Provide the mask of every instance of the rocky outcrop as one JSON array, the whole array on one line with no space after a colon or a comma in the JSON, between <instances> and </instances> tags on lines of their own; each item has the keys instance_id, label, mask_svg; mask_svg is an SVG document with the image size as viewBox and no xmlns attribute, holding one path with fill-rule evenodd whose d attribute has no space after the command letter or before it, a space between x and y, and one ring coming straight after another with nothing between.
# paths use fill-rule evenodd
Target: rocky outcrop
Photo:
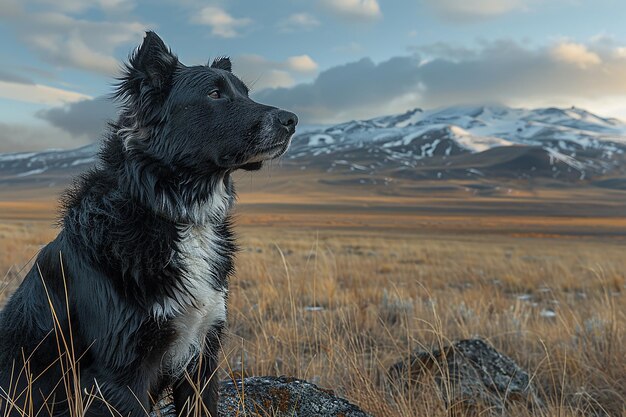
<instances>
[{"instance_id":1,"label":"rocky outcrop","mask_svg":"<svg viewBox=\"0 0 626 417\"><path fill-rule=\"evenodd\" d=\"M366 417L372 417L356 406L337 396L331 391L320 388L311 383L291 377L281 377L268 376L264 377L249 377L242 379L227 380L221 382L218 409L219 417ZM175 417L176 413L167 397L159 405L159 410L151 416Z\"/></svg>"},{"instance_id":2,"label":"rocky outcrop","mask_svg":"<svg viewBox=\"0 0 626 417\"><path fill-rule=\"evenodd\" d=\"M406 390L411 389L417 390L427 382L434 380L447 407L454 414L503 415L507 409L516 406L531 407L543 407L542 402L533 386L528 373L521 368L510 358L500 353L490 345L481 339L470 339L459 341L447 346L427 351L417 350L406 359L396 363L389 370L389 381L394 389Z\"/></svg>"},{"instance_id":3,"label":"rocky outcrop","mask_svg":"<svg viewBox=\"0 0 626 417\"><path fill-rule=\"evenodd\" d=\"M221 383L219 410L221 416L271 416L280 417L284 416L305 417L368 417L370 416L348 401L334 395L332 391L320 388L311 383L291 377L248 377L243 380L225 381Z\"/></svg>"}]
</instances>

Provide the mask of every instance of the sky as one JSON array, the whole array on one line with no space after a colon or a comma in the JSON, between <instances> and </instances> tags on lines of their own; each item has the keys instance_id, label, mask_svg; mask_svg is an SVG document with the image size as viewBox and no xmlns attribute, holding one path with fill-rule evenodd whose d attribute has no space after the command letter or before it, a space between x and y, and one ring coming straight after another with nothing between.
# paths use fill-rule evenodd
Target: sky
<instances>
[{"instance_id":1,"label":"sky","mask_svg":"<svg viewBox=\"0 0 626 417\"><path fill-rule=\"evenodd\" d=\"M417 107L428 109L460 104L496 103L517 107L578 106L599 114L626 119L626 2L617 0L220 0L1 0L0 11L0 152L77 147L102 138L106 120L115 117L116 107L108 98L122 63L140 43L146 30L155 30L185 65L205 64L212 56L231 56L234 73L251 86L253 99L296 112L303 124L328 124L401 112Z\"/></svg>"}]
</instances>

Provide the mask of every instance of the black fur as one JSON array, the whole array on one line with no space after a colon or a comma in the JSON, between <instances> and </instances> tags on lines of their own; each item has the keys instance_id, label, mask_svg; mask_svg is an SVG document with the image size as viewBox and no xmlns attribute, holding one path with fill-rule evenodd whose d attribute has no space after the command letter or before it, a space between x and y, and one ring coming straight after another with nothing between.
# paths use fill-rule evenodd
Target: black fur
<instances>
[{"instance_id":1,"label":"black fur","mask_svg":"<svg viewBox=\"0 0 626 417\"><path fill-rule=\"evenodd\" d=\"M216 415L217 389L215 373L225 319L219 306L197 297L199 293L225 299L236 247L230 225L229 211L235 196L230 174L234 169L258 170L264 161L285 153L298 120L294 114L251 101L246 86L233 75L229 58L218 58L209 66L183 66L155 33L148 32L141 46L130 58L114 96L123 104L118 121L112 124L102 149L98 166L81 177L65 197L60 234L39 253L35 267L29 272L0 315L0 381L0 416L19 416L21 409L66 417L78 402L91 402L85 416L110 415L110 406L125 416L142 416L165 386L172 385L176 407L183 416L193 403L194 388L176 368L179 359L190 378L202 387L202 415ZM201 330L202 351L195 352L178 324L196 311L209 312L210 323L194 322ZM210 243L209 251L192 245L198 242ZM202 259L189 260L194 253ZM89 393L106 400L93 399Z\"/></svg>"}]
</instances>

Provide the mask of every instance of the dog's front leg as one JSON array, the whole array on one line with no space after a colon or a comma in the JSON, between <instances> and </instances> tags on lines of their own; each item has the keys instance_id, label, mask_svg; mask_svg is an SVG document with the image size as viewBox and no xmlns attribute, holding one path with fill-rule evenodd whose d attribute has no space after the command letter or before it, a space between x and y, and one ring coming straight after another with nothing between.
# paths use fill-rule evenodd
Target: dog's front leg
<instances>
[{"instance_id":1,"label":"dog's front leg","mask_svg":"<svg viewBox=\"0 0 626 417\"><path fill-rule=\"evenodd\" d=\"M140 373L128 371L121 375L116 375L112 374L108 376L102 375L98 379L85 378L85 382L88 380L94 384L83 384L83 392L85 396L83 400L83 404L87 405L86 410L78 414L84 417L107 417L118 416L129 417L146 416L146 410L150 410L152 406L148 392L149 386L146 379Z\"/></svg>"},{"instance_id":2,"label":"dog's front leg","mask_svg":"<svg viewBox=\"0 0 626 417\"><path fill-rule=\"evenodd\" d=\"M215 326L205 338L205 343L201 354L188 368L186 373L174 384L173 389L174 404L179 417L218 417L217 410L219 379L217 374L218 366L218 356L220 348L220 341L223 325Z\"/></svg>"}]
</instances>

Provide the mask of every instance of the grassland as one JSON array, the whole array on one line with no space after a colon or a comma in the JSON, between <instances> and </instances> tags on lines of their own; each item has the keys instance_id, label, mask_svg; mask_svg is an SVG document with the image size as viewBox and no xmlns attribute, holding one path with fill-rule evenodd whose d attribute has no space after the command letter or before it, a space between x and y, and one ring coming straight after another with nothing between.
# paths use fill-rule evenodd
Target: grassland
<instances>
[{"instance_id":1,"label":"grassland","mask_svg":"<svg viewBox=\"0 0 626 417\"><path fill-rule=\"evenodd\" d=\"M458 184L408 184L399 184L390 189L320 186L294 174L259 184L241 177L241 204L236 216L241 248L229 298L229 339L224 349L222 369L253 375L291 375L311 380L336 391L377 416L443 416L449 414L441 397L428 387L392 399L379 384L389 366L419 347L428 347L452 340L480 335L531 373L535 384L548 405L545 416L596 415L626 416L626 197L618 192L594 189L505 187L486 194ZM50 227L53 216L50 193L23 195L18 199L0 193L0 270L8 271L0 298L7 296L23 274L17 272L56 232ZM529 411L518 409L513 415L531 415Z\"/></svg>"}]
</instances>

